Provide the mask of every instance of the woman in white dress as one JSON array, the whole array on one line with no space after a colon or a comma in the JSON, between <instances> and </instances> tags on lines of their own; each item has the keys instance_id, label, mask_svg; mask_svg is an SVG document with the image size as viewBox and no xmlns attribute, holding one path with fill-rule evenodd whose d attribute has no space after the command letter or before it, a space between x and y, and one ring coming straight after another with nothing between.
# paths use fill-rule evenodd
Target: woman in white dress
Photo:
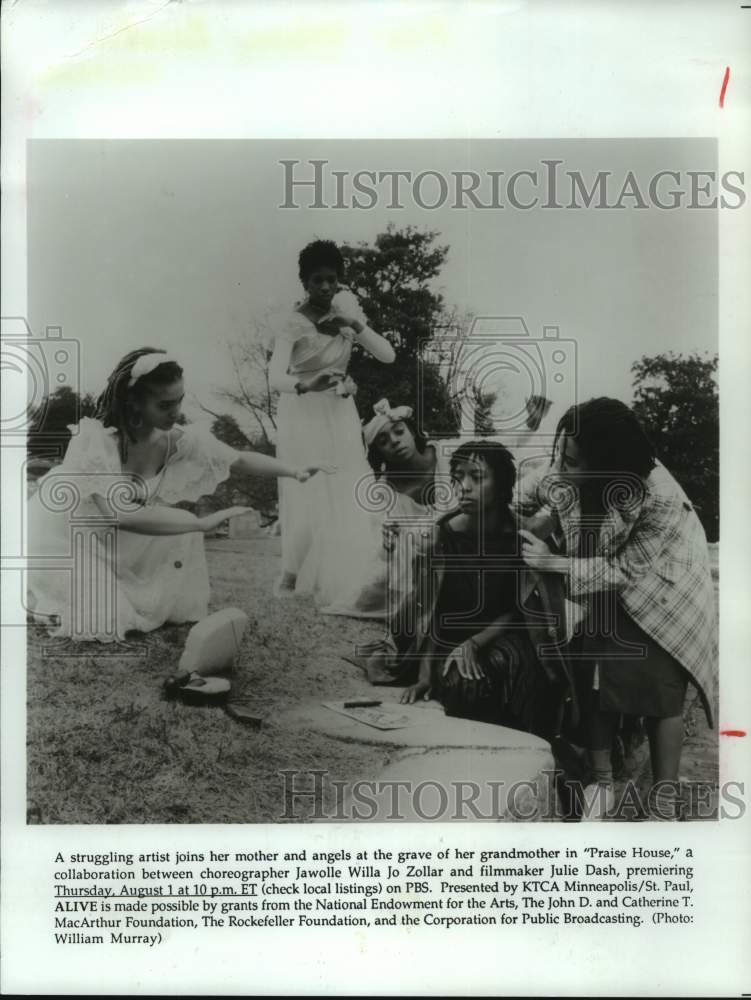
<instances>
[{"instance_id":1,"label":"woman in white dress","mask_svg":"<svg viewBox=\"0 0 751 1000\"><path fill-rule=\"evenodd\" d=\"M357 501L364 482L372 480L372 472L366 460L359 420L353 397L356 388L346 372L355 342L380 362L392 363L396 354L387 339L371 330L354 294L338 286L343 273L343 258L335 243L319 240L305 247L299 256L299 274L307 296L279 326L270 367L270 385L281 394L278 411L277 455L288 465L303 464L312 453L336 470L332 475L318 478L303 490L297 482L280 483L280 518L282 545L282 574L275 591L278 595L313 594L322 608L337 604L342 595L350 595L361 568L361 560L373 551L374 538L380 537L380 522Z\"/></svg>"},{"instance_id":2,"label":"woman in white dress","mask_svg":"<svg viewBox=\"0 0 751 1000\"><path fill-rule=\"evenodd\" d=\"M177 426L184 394L182 366L163 351L143 347L125 356L110 377L98 404L96 418L85 418L70 427L72 436L63 462L43 477L28 507L28 598L33 620L53 626L53 635L84 641L121 641L129 630L148 632L166 623L196 622L208 615L209 581L202 536L225 520L247 512L250 508L232 507L201 518L172 505L211 494L233 469L256 475L288 477L304 483L319 467L294 467L264 455L233 450L199 425Z\"/></svg>"}]
</instances>

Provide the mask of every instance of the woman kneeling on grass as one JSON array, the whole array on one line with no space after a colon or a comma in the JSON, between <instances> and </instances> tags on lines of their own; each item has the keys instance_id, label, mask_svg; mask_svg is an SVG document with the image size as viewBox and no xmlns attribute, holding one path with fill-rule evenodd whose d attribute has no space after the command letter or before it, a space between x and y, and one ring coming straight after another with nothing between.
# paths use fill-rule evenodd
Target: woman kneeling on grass
<instances>
[{"instance_id":1,"label":"woman kneeling on grass","mask_svg":"<svg viewBox=\"0 0 751 1000\"><path fill-rule=\"evenodd\" d=\"M550 737L559 704L559 693L552 674L563 680L563 674L539 661L525 617L525 572L520 553L521 543L510 505L516 474L513 458L504 446L490 441L473 441L459 447L450 459L451 472L459 497L459 509L444 515L436 525L431 543L417 561L415 601L417 628L404 662L418 664L418 680L401 696L404 703L434 696L442 702L448 715L511 726Z\"/></svg>"},{"instance_id":2,"label":"woman kneeling on grass","mask_svg":"<svg viewBox=\"0 0 751 1000\"><path fill-rule=\"evenodd\" d=\"M252 508L232 507L201 518L172 505L210 495L234 470L265 477L285 476L305 483L321 466L296 469L266 455L235 451L198 425L177 426L184 394L183 368L163 351L145 347L125 355L111 375L97 405L96 418L84 418L71 429L72 437L63 462L44 477L29 504L29 607L34 621L55 626L52 634L82 641L121 641L129 630L148 633L164 624L199 621L208 614L209 580L202 536L226 520L248 512ZM85 563L59 568L76 548L85 555Z\"/></svg>"},{"instance_id":3,"label":"woman kneeling on grass","mask_svg":"<svg viewBox=\"0 0 751 1000\"><path fill-rule=\"evenodd\" d=\"M553 459L548 476L531 485L519 503L525 515L548 508L553 535L561 538L562 554L553 553L546 543L525 532L524 560L532 568L562 575L571 601L580 603L583 615L571 641L576 677L582 689L581 703L587 719L593 785L586 791L585 810L594 803L597 819L611 804L613 779L611 752L619 715L646 717L654 785L650 801L652 819L676 819L679 766L683 735L683 710L688 681L698 690L711 727L713 720L708 696L717 652L714 598L705 532L684 491L656 458L652 446L633 412L623 402L601 397L570 408L558 424Z\"/></svg>"}]
</instances>

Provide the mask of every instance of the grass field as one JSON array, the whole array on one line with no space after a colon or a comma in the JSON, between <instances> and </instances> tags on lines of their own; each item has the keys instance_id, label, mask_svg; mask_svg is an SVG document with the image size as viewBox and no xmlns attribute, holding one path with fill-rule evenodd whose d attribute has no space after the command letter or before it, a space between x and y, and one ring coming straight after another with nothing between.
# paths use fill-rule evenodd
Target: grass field
<instances>
[{"instance_id":1,"label":"grass field","mask_svg":"<svg viewBox=\"0 0 751 1000\"><path fill-rule=\"evenodd\" d=\"M356 668L340 658L357 643L380 637L379 625L318 614L309 600L278 600L271 595L278 569L279 539L260 538L240 541L210 540L206 546L212 582L212 610L230 606L242 607L252 618L233 679L233 699L265 719L259 731L232 720L221 707L193 707L161 698L161 683L175 668L189 627L167 626L129 646L114 647L49 640L42 628L29 629L27 762L29 822L41 823L244 823L277 821L284 811L282 770L326 768L333 780L372 779L390 759L388 749L291 731L278 721L280 713L301 701L372 695L373 691ZM691 780L717 781L717 733L709 732L700 712L690 712L696 730L686 740L682 770Z\"/></svg>"},{"instance_id":2,"label":"grass field","mask_svg":"<svg viewBox=\"0 0 751 1000\"><path fill-rule=\"evenodd\" d=\"M43 628L30 628L28 667L27 798L31 823L241 823L274 821L283 813L281 769L329 768L333 779L371 777L388 758L383 750L289 731L275 722L280 711L301 700L373 694L357 669L339 658L357 642L379 637L379 625L317 614L310 600L278 600L270 593L278 568L279 539L263 538L239 542L211 540L207 546L212 585L212 610L236 605L252 616L233 681L233 699L265 719L259 731L232 720L220 707L194 707L161 699L161 683L175 668L189 627L166 626L128 648L49 641Z\"/></svg>"}]
</instances>

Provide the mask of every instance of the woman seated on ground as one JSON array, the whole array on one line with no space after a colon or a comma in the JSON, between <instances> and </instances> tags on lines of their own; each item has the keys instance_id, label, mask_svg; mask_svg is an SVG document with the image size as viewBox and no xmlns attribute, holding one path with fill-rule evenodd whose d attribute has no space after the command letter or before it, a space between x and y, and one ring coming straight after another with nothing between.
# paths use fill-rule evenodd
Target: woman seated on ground
<instances>
[{"instance_id":1,"label":"woman seated on ground","mask_svg":"<svg viewBox=\"0 0 751 1000\"><path fill-rule=\"evenodd\" d=\"M448 481L440 481L438 449L421 434L413 420L411 407L403 405L392 408L385 398L374 405L374 416L362 430L368 460L376 479L362 479L356 501L382 523L383 532L373 533L374 546L362 559L359 576L354 582L351 594L325 609L325 613L389 621L392 608L401 601L411 588L412 548L408 527L424 527L442 503L446 507L450 491Z\"/></svg>"},{"instance_id":2,"label":"woman seated on ground","mask_svg":"<svg viewBox=\"0 0 751 1000\"><path fill-rule=\"evenodd\" d=\"M405 405L392 408L387 400L383 399L374 405L374 416L363 429L368 461L378 481L389 485L395 494L387 513L393 518L424 514L435 502L435 479L438 466L438 450L419 430L413 418L413 409Z\"/></svg>"},{"instance_id":3,"label":"woman seated on ground","mask_svg":"<svg viewBox=\"0 0 751 1000\"><path fill-rule=\"evenodd\" d=\"M54 626L53 635L106 642L124 638L127 631L149 632L167 623L197 622L208 614L209 581L202 536L226 520L248 512L252 508L232 507L201 518L172 505L208 495L235 470L266 477L286 476L304 483L320 466L295 469L267 455L235 451L198 425L177 426L184 394L183 368L163 351L145 347L127 354L112 373L97 405L96 418L85 418L71 428L72 436L63 462L44 477L29 504L29 607L33 621ZM68 566L75 550L85 559Z\"/></svg>"},{"instance_id":4,"label":"woman seated on ground","mask_svg":"<svg viewBox=\"0 0 751 1000\"><path fill-rule=\"evenodd\" d=\"M523 558L531 568L562 576L569 599L581 605L581 621L575 630L571 653L587 727L593 786L605 812L612 797L613 773L611 759L615 729L621 716L646 716L654 785L651 805L653 818L675 819L683 732L683 710L688 682L699 692L710 727L713 721L709 698L716 655L714 597L705 534L685 492L656 458L654 450L634 413L623 402L603 397L570 408L558 423L554 453L549 475L533 484L519 500L523 514L547 513L561 547L558 553L526 531Z\"/></svg>"},{"instance_id":5,"label":"woman seated on ground","mask_svg":"<svg viewBox=\"0 0 751 1000\"><path fill-rule=\"evenodd\" d=\"M435 527L433 538L419 558L414 599L417 610L415 634L402 658L402 679L408 670L418 669L417 681L402 694L403 703L433 696L442 702L447 714L487 722L503 724L548 736L559 705L559 690L551 681L552 667L545 668L538 657L525 618L526 588L516 523L510 507L516 472L513 457L503 445L487 441L473 441L460 446L450 458L451 471L459 496L459 509L443 516Z\"/></svg>"}]
</instances>

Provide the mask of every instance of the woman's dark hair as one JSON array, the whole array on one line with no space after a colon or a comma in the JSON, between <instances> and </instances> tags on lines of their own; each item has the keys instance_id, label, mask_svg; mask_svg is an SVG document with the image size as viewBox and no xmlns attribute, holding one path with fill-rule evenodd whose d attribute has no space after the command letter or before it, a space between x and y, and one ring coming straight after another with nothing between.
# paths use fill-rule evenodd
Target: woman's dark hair
<instances>
[{"instance_id":1,"label":"woman's dark hair","mask_svg":"<svg viewBox=\"0 0 751 1000\"><path fill-rule=\"evenodd\" d=\"M645 479L655 466L656 460L655 450L643 427L634 413L624 402L607 397L599 397L569 408L560 419L556 428L555 443L564 432L574 440L583 453L590 471L604 475L633 474Z\"/></svg>"},{"instance_id":2,"label":"woman's dark hair","mask_svg":"<svg viewBox=\"0 0 751 1000\"><path fill-rule=\"evenodd\" d=\"M321 267L329 267L335 271L339 280L343 279L344 267L344 259L338 247L332 240L317 240L309 244L300 252L298 260L299 270L299 275L301 282L305 287L312 272Z\"/></svg>"},{"instance_id":3,"label":"woman's dark hair","mask_svg":"<svg viewBox=\"0 0 751 1000\"><path fill-rule=\"evenodd\" d=\"M516 477L516 468L514 458L506 447L497 442L486 440L474 440L460 445L450 458L450 471L453 478L458 463L472 461L480 458L484 460L492 474L496 500L506 507L511 503Z\"/></svg>"},{"instance_id":4,"label":"woman's dark hair","mask_svg":"<svg viewBox=\"0 0 751 1000\"><path fill-rule=\"evenodd\" d=\"M598 397L569 408L558 422L553 451L554 458L558 440L563 433L572 438L580 449L587 464L587 476L579 490L589 497L589 507L604 509L610 506L629 506L643 490L634 479L645 480L656 465L655 450L642 425L632 410L624 402L606 397Z\"/></svg>"},{"instance_id":5,"label":"woman's dark hair","mask_svg":"<svg viewBox=\"0 0 751 1000\"><path fill-rule=\"evenodd\" d=\"M428 438L418 428L416 423L413 418L402 417L397 421L405 424L412 435L417 450L420 454L424 454L428 444ZM372 442L367 451L367 459L377 478L390 471L381 458L376 439Z\"/></svg>"},{"instance_id":6,"label":"woman's dark hair","mask_svg":"<svg viewBox=\"0 0 751 1000\"><path fill-rule=\"evenodd\" d=\"M150 354L167 354L164 350L146 347L131 351L123 357L108 378L105 389L98 399L94 416L101 421L105 427L115 427L118 431L121 460L127 459L127 441L135 441L133 413L133 403L142 400L151 389L172 384L183 376L183 370L177 362L170 360L156 366L152 371L138 379L136 383L130 388L129 383L134 365L142 356Z\"/></svg>"}]
</instances>

